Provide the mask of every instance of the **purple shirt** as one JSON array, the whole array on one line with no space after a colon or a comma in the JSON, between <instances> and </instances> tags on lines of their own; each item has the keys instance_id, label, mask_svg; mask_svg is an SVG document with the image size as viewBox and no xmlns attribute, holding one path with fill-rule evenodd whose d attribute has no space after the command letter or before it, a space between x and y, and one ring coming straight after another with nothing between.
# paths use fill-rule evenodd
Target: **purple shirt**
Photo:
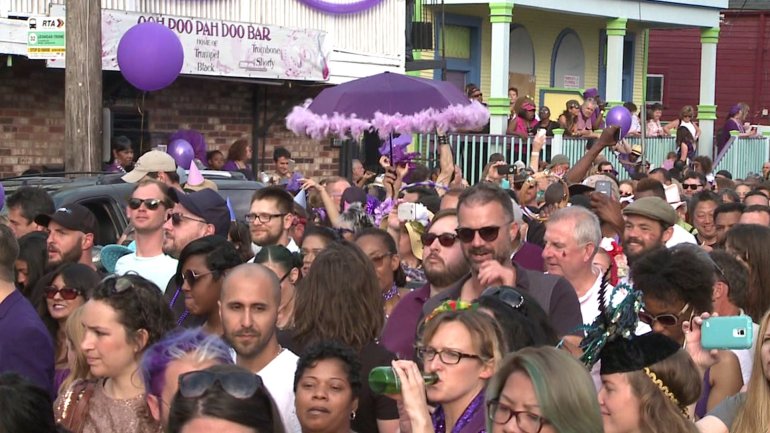
<instances>
[{"instance_id":1,"label":"purple shirt","mask_svg":"<svg viewBox=\"0 0 770 433\"><path fill-rule=\"evenodd\" d=\"M0 303L0 356L0 373L15 372L29 380L37 386L47 391L53 398L54 368L54 352L52 339L48 331L32 305L18 290L14 291Z\"/></svg>"},{"instance_id":2,"label":"purple shirt","mask_svg":"<svg viewBox=\"0 0 770 433\"><path fill-rule=\"evenodd\" d=\"M419 321L422 316L422 308L425 303L430 297L430 284L427 283L420 288L409 293L403 297L392 311L384 327L380 341L384 347L395 354L398 359L414 360L414 345L416 336L416 332Z\"/></svg>"},{"instance_id":3,"label":"purple shirt","mask_svg":"<svg viewBox=\"0 0 770 433\"><path fill-rule=\"evenodd\" d=\"M526 269L535 271L544 272L544 261L542 257L543 249L538 245L525 241L517 251L512 255L512 262Z\"/></svg>"}]
</instances>

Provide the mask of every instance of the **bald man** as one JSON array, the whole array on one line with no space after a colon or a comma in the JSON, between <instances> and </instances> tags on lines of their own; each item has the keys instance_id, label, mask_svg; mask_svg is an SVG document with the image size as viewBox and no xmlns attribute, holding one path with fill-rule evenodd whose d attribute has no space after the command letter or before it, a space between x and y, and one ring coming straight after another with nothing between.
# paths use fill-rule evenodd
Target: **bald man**
<instances>
[{"instance_id":1,"label":"bald man","mask_svg":"<svg viewBox=\"0 0 770 433\"><path fill-rule=\"evenodd\" d=\"M271 270L261 265L247 263L235 267L228 274L223 282L219 304L221 319L224 331L223 337L232 347L236 354L236 364L259 375L276 403L287 431L301 431L294 407L293 383L298 357L288 349L282 349L277 340L277 318L281 299L279 278Z\"/></svg>"}]
</instances>

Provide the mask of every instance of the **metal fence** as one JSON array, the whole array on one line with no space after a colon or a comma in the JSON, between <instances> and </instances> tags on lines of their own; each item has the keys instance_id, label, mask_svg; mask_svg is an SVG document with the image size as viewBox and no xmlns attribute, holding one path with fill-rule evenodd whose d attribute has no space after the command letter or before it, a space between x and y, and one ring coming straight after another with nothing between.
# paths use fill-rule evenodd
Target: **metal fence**
<instances>
[{"instance_id":1,"label":"metal fence","mask_svg":"<svg viewBox=\"0 0 770 433\"><path fill-rule=\"evenodd\" d=\"M532 136L525 139L514 136L479 134L449 134L448 139L454 151L455 160L469 181L474 182L479 180L490 155L500 152L508 162L522 161L528 165L532 146ZM565 154L573 164L583 156L589 143L585 138L564 137L558 134L552 138L548 138L540 156L544 160L548 161L554 154ZM652 167L660 166L665 159L668 152L675 151L675 137L660 137L658 138L646 138L642 157L651 163ZM437 161L437 139L435 135L425 134L418 136L416 148L429 162ZM605 149L603 153L605 157L618 171L619 180L628 179L629 175L620 162L617 154L610 149ZM641 137L627 138L629 145L641 144Z\"/></svg>"}]
</instances>

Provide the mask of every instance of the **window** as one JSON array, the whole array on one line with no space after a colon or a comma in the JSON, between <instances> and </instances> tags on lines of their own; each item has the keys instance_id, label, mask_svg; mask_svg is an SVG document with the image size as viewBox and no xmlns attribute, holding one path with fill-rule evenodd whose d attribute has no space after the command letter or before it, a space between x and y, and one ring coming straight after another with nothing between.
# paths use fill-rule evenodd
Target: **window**
<instances>
[{"instance_id":1,"label":"window","mask_svg":"<svg viewBox=\"0 0 770 433\"><path fill-rule=\"evenodd\" d=\"M659 74L648 74L646 81L646 93L645 98L647 103L663 103L664 76Z\"/></svg>"}]
</instances>

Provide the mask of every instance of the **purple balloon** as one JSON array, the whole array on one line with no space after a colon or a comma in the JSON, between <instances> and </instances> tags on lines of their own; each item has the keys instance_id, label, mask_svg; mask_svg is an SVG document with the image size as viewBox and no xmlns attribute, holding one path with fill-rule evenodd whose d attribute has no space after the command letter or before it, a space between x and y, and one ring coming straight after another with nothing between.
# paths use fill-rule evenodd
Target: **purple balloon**
<instances>
[{"instance_id":1,"label":"purple balloon","mask_svg":"<svg viewBox=\"0 0 770 433\"><path fill-rule=\"evenodd\" d=\"M0 185L0 210L2 210L4 206L5 202L5 192L4 187L1 182Z\"/></svg>"},{"instance_id":2,"label":"purple balloon","mask_svg":"<svg viewBox=\"0 0 770 433\"><path fill-rule=\"evenodd\" d=\"M620 138L624 138L630 130L632 122L632 115L628 109L623 106L615 106L608 111L605 117L605 122L607 126L618 126L620 129Z\"/></svg>"},{"instance_id":3,"label":"purple balloon","mask_svg":"<svg viewBox=\"0 0 770 433\"><path fill-rule=\"evenodd\" d=\"M194 158L194 151L190 143L183 139L176 139L169 144L166 152L173 157L177 164L177 166L186 170L189 169Z\"/></svg>"},{"instance_id":4,"label":"purple balloon","mask_svg":"<svg viewBox=\"0 0 770 433\"><path fill-rule=\"evenodd\" d=\"M125 79L135 87L145 91L154 91L167 87L178 77L184 62L184 52L181 42L174 32L161 24L150 22L145 22L134 26L123 35L118 45L117 58L120 70Z\"/></svg>"}]
</instances>

